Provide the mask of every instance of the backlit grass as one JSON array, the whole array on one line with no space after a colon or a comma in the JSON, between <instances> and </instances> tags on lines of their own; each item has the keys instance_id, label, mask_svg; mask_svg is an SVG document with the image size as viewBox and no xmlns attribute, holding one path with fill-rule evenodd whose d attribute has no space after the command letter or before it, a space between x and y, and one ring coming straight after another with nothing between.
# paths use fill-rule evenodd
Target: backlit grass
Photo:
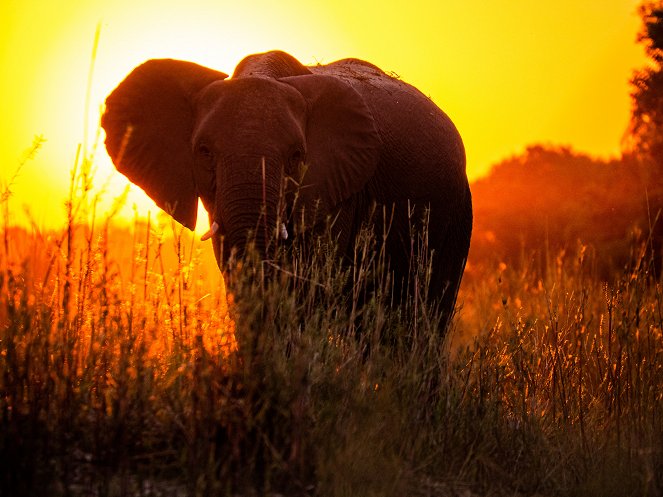
<instances>
[{"instance_id":1,"label":"backlit grass","mask_svg":"<svg viewBox=\"0 0 663 497\"><path fill-rule=\"evenodd\" d=\"M95 220L94 195L80 170L73 175L67 223L60 232L12 229L10 197L3 196L4 223L0 253L0 472L1 495L317 495L321 496L568 495L659 495L663 489L663 314L660 279L653 274L646 252L635 242L630 266L616 269L610 282L594 276L591 250L581 245L522 268L508 267L499 261L470 261L452 327L446 337L437 333L437 313L422 299L395 306L378 242L367 232L357 241L357 265L339 267L332 240L299 245L266 264L252 253L232 270L227 294L208 252L192 235L166 219L137 221L130 227L117 227L111 215ZM428 267L420 263L418 281L425 285Z\"/></svg>"}]
</instances>

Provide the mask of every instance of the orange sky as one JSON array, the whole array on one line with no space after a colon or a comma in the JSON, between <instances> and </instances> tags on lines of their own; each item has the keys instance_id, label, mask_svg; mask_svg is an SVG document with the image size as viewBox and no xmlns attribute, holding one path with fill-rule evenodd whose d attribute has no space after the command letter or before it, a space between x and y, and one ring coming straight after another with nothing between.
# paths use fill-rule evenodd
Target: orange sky
<instances>
[{"instance_id":1,"label":"orange sky","mask_svg":"<svg viewBox=\"0 0 663 497\"><path fill-rule=\"evenodd\" d=\"M0 13L0 185L4 188L22 153L39 133L47 140L37 157L25 165L12 187L12 210L18 221L25 206L39 225L51 226L61 224L70 171L78 144L84 140L86 86L95 31L100 22L101 31L91 90L88 137L91 144L96 136L100 110L106 96L134 66L149 58L167 57L191 60L229 73L244 55L276 48L288 51L305 63L328 62L348 56L366 59L412 83L427 94L451 116L464 138L468 159L468 173L471 179L486 173L490 165L534 142L564 144L595 155L617 155L630 113L629 82L633 70L645 64L643 49L635 41L640 25L636 0L490 0L483 2L424 0L334 0L315 2L308 0L187 0L1 0ZM106 186L102 214L127 183L113 168L102 145L97 152L95 188ZM124 216L131 216L134 203L142 214L153 204L134 186Z\"/></svg>"}]
</instances>

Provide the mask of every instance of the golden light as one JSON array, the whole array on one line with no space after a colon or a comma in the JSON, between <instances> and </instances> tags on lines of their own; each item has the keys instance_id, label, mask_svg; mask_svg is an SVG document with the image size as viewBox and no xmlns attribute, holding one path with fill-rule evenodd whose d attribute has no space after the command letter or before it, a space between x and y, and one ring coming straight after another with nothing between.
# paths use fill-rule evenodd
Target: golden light
<instances>
[{"instance_id":1,"label":"golden light","mask_svg":"<svg viewBox=\"0 0 663 497\"><path fill-rule=\"evenodd\" d=\"M164 57L186 59L230 73L244 55L274 49L286 50L305 63L328 62L345 57L363 58L399 75L435 100L457 124L466 144L470 178L484 174L490 165L534 142L564 143L594 154L617 154L628 121L630 106L628 81L634 69L644 64L644 52L635 42L640 23L637 14L638 0L581 1L561 0L553 5L525 1L497 0L488 3L426 0L396 0L382 3L378 11L373 3L346 0L324 3L297 0L240 2L204 0L186 2L146 0L55 0L48 2L28 0L0 4L0 109L3 117L0 121L0 180L5 185L15 170L23 150L29 147L35 135L43 134L46 142L35 160L27 162L12 187L12 205L18 222L24 222L23 204L39 226L61 226L64 201L78 145L85 141L87 155L94 153L95 187L107 186L99 212L103 215L128 182L113 169L103 146L103 133L98 136L98 120L105 97L133 68L147 59ZM155 206L139 189L133 186L122 218L132 219L134 203L142 215ZM88 100L86 96L95 32L99 24L101 31ZM206 217L203 212L199 230L207 230Z\"/></svg>"}]
</instances>

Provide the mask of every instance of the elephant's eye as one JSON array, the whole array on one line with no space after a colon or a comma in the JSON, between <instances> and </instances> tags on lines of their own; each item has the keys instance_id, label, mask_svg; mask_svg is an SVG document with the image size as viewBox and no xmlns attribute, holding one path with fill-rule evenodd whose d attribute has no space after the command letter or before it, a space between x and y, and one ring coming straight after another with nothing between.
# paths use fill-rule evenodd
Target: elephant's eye
<instances>
[{"instance_id":1,"label":"elephant's eye","mask_svg":"<svg viewBox=\"0 0 663 497\"><path fill-rule=\"evenodd\" d=\"M305 161L305 155L303 149L297 148L291 153L289 162L292 169L295 170Z\"/></svg>"},{"instance_id":2,"label":"elephant's eye","mask_svg":"<svg viewBox=\"0 0 663 497\"><path fill-rule=\"evenodd\" d=\"M212 161L213 159L213 153L210 147L205 144L202 143L198 145L196 150L198 155L202 158L207 161Z\"/></svg>"}]
</instances>

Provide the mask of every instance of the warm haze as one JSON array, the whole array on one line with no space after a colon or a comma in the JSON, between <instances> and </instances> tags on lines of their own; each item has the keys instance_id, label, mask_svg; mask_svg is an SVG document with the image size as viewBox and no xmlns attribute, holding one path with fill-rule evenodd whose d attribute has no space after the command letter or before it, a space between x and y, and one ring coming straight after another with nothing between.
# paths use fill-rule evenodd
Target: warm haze
<instances>
[{"instance_id":1,"label":"warm haze","mask_svg":"<svg viewBox=\"0 0 663 497\"><path fill-rule=\"evenodd\" d=\"M427 0L376 2L345 0L313 3L300 0L238 2L202 0L188 2L160 1L7 0L0 5L0 114L0 178L3 188L16 169L23 151L29 147L36 134L47 139L36 158L25 165L11 188L15 214L27 207L38 226L61 226L63 205L78 144L87 139L88 154L92 149L105 96L137 65L147 59L164 57L190 60L231 74L235 64L247 54L274 49L286 50L304 63L328 62L345 57L359 57L394 72L427 94L455 121L465 142L470 180L486 173L491 164L535 142L567 144L589 153L606 156L618 154L630 114L629 81L633 71L645 63L644 49L635 42L640 26L636 0L531 2L527 0L496 0L488 2L440 2ZM96 153L96 188L107 184L107 204L124 189L128 181L114 170L103 147L103 132ZM90 92L87 131L85 104L92 49L98 24L101 30ZM142 214L153 204L134 185L125 216L132 216L131 204L137 203Z\"/></svg>"}]
</instances>

